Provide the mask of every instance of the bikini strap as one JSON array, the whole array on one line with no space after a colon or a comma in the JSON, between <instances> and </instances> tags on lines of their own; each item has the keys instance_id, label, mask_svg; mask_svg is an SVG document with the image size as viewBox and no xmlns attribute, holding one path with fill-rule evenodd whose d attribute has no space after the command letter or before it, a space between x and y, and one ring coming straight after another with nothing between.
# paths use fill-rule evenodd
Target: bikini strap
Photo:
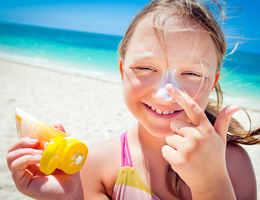
<instances>
[{"instance_id":1,"label":"bikini strap","mask_svg":"<svg viewBox=\"0 0 260 200\"><path fill-rule=\"evenodd\" d=\"M128 166L133 167L131 156L128 144L127 137L127 131L125 132L121 135L121 167Z\"/></svg>"}]
</instances>

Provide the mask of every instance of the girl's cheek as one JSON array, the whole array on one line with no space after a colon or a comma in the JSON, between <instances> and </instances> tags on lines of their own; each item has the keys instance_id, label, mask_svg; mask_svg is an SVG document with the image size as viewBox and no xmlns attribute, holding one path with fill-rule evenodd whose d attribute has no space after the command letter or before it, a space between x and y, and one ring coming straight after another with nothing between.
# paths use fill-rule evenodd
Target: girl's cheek
<instances>
[{"instance_id":1,"label":"girl's cheek","mask_svg":"<svg viewBox=\"0 0 260 200\"><path fill-rule=\"evenodd\" d=\"M147 84L145 84L138 79L133 77L132 78L128 78L125 82L124 89L128 91L126 92L131 92L131 96L133 94L143 93L145 90L149 85Z\"/></svg>"},{"instance_id":2,"label":"girl's cheek","mask_svg":"<svg viewBox=\"0 0 260 200\"><path fill-rule=\"evenodd\" d=\"M185 88L185 92L200 106L203 110L205 109L209 98L209 96L211 92L210 88L208 86L204 86L202 87L198 87L194 88L190 87L191 88Z\"/></svg>"}]
</instances>

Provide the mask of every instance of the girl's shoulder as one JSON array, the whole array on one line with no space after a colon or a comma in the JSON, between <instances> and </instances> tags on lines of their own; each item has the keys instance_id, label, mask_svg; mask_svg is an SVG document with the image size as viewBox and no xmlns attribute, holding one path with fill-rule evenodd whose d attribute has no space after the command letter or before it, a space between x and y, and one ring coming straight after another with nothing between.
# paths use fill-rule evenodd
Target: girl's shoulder
<instances>
[{"instance_id":1,"label":"girl's shoulder","mask_svg":"<svg viewBox=\"0 0 260 200\"><path fill-rule=\"evenodd\" d=\"M118 154L120 158L121 150L121 144L120 137L117 137L115 138L99 142L90 146L89 150L88 159L95 160L95 162L109 162L115 158Z\"/></svg>"},{"instance_id":2,"label":"girl's shoulder","mask_svg":"<svg viewBox=\"0 0 260 200\"><path fill-rule=\"evenodd\" d=\"M245 149L241 146L236 144L227 144L226 154L226 158L227 168L231 181L237 197L237 199L243 199L250 197L253 197L248 199L255 199L256 195L256 180L254 171L252 163L248 154Z\"/></svg>"},{"instance_id":3,"label":"girl's shoulder","mask_svg":"<svg viewBox=\"0 0 260 200\"><path fill-rule=\"evenodd\" d=\"M111 139L96 143L91 146L90 145L89 151L86 162L87 167L95 167L93 168L103 170L98 173L102 174L102 173L106 174L106 170L110 170L114 168L119 168L120 170L121 164L121 144L120 137L116 137L116 138Z\"/></svg>"}]
</instances>

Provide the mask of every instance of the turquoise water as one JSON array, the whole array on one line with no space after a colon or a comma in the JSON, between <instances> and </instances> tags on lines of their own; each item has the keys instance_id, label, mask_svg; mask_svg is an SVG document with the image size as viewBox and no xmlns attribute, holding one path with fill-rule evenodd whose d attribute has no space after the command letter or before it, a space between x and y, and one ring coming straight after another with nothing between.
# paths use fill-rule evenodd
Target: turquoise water
<instances>
[{"instance_id":1,"label":"turquoise water","mask_svg":"<svg viewBox=\"0 0 260 200\"><path fill-rule=\"evenodd\" d=\"M86 74L92 72L101 72L106 75L108 74L112 75L118 73L117 56L117 47L122 37L82 32L46 28L31 26L23 26L15 24L0 24L0 53L2 57L22 62L30 63L58 69L72 72L78 70L78 73Z\"/></svg>"},{"instance_id":2,"label":"turquoise water","mask_svg":"<svg viewBox=\"0 0 260 200\"><path fill-rule=\"evenodd\" d=\"M79 73L88 76L93 76L104 79L116 80L120 80L117 61L117 48L122 36L115 36L83 32L47 28L31 26L24 26L16 24L8 24L0 23L0 57L21 62L30 63L73 73ZM247 97L259 101L260 99L260 71L259 67L260 59L260 55L249 54L237 52L225 58L222 73L220 83L224 92L236 98Z\"/></svg>"},{"instance_id":3,"label":"turquoise water","mask_svg":"<svg viewBox=\"0 0 260 200\"><path fill-rule=\"evenodd\" d=\"M260 65L259 67L260 61L260 55L250 54L237 52L233 54L228 56L227 55L224 61L223 67L221 68L222 72L220 83L224 91L225 92L235 97L243 97L245 96L256 100L260 100Z\"/></svg>"}]
</instances>

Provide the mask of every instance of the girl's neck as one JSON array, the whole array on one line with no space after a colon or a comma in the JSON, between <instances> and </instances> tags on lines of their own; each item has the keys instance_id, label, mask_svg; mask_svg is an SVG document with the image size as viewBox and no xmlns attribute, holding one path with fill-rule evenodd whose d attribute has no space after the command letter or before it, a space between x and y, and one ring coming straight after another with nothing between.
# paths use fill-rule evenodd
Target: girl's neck
<instances>
[{"instance_id":1,"label":"girl's neck","mask_svg":"<svg viewBox=\"0 0 260 200\"><path fill-rule=\"evenodd\" d=\"M140 142L139 143L143 151L150 151L154 153L158 153L161 154L162 147L167 144L164 137L157 137L153 136L150 132L148 132L142 124L138 123L137 125L133 127L132 131L135 133L133 134L136 140Z\"/></svg>"},{"instance_id":2,"label":"girl's neck","mask_svg":"<svg viewBox=\"0 0 260 200\"><path fill-rule=\"evenodd\" d=\"M142 179L151 189L157 191L152 188L158 188L158 178L159 176L162 180L159 182L164 183L164 176L165 170L168 164L168 163L164 158L162 154L162 148L166 143L164 138L155 137L150 133L139 123L130 130L128 135L129 143L133 164L138 173Z\"/></svg>"}]
</instances>

